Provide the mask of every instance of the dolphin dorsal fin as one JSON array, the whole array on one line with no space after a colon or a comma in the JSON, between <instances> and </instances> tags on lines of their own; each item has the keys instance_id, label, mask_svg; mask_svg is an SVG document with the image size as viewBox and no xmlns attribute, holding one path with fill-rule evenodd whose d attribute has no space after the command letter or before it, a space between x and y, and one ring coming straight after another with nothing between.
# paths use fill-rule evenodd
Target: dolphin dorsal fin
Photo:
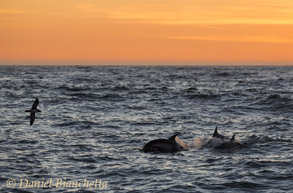
<instances>
[{"instance_id":1,"label":"dolphin dorsal fin","mask_svg":"<svg viewBox=\"0 0 293 193\"><path fill-rule=\"evenodd\" d=\"M234 134L231 139L230 141L233 142L235 141L235 134Z\"/></svg>"},{"instance_id":2,"label":"dolphin dorsal fin","mask_svg":"<svg viewBox=\"0 0 293 193\"><path fill-rule=\"evenodd\" d=\"M168 138L168 140L173 141L175 141L175 139L178 134L179 133L175 133L174 135Z\"/></svg>"},{"instance_id":3,"label":"dolphin dorsal fin","mask_svg":"<svg viewBox=\"0 0 293 193\"><path fill-rule=\"evenodd\" d=\"M216 137L218 134L217 127L216 127L214 132L213 137Z\"/></svg>"}]
</instances>

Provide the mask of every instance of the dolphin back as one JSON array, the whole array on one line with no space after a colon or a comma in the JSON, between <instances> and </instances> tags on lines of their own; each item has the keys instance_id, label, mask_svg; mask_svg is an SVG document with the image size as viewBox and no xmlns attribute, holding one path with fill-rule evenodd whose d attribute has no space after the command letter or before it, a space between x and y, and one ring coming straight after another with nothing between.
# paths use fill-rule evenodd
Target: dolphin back
<instances>
[{"instance_id":1,"label":"dolphin back","mask_svg":"<svg viewBox=\"0 0 293 193\"><path fill-rule=\"evenodd\" d=\"M143 147L142 151L145 152L156 152L169 153L173 153L181 150L179 144L168 139L157 139L149 142Z\"/></svg>"}]
</instances>

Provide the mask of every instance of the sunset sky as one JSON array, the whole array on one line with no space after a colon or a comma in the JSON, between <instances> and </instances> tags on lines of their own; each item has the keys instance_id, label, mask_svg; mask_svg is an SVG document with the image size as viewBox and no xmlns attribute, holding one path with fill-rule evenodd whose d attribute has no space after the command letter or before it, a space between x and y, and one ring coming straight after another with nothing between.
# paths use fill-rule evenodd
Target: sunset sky
<instances>
[{"instance_id":1,"label":"sunset sky","mask_svg":"<svg viewBox=\"0 0 293 193\"><path fill-rule=\"evenodd\" d=\"M25 60L46 61L177 61L293 61L293 0L287 0L158 0L0 0L0 61L21 61Z\"/></svg>"}]
</instances>

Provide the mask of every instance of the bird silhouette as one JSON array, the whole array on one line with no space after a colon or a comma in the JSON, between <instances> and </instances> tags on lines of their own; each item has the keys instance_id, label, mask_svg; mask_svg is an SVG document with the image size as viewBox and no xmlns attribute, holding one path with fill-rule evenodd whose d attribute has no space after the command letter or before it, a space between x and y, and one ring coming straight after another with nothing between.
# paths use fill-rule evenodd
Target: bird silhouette
<instances>
[{"instance_id":1,"label":"bird silhouette","mask_svg":"<svg viewBox=\"0 0 293 193\"><path fill-rule=\"evenodd\" d=\"M38 108L37 110L37 106L39 102L38 97L34 102L31 109L29 110L24 111L26 112L30 112L30 126L34 123L35 117L35 113L40 112L41 112Z\"/></svg>"}]
</instances>

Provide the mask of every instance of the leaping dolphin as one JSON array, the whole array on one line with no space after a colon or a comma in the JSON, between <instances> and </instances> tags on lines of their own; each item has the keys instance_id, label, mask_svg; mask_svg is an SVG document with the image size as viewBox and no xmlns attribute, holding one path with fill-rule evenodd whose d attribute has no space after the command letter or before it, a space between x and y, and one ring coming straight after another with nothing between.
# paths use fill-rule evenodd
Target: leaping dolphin
<instances>
[{"instance_id":1,"label":"leaping dolphin","mask_svg":"<svg viewBox=\"0 0 293 193\"><path fill-rule=\"evenodd\" d=\"M178 134L176 134L167 139L156 139L149 142L143 147L142 151L145 152L154 152L171 153L177 152L183 150L185 149L180 145L180 144L176 142L176 138Z\"/></svg>"},{"instance_id":2,"label":"leaping dolphin","mask_svg":"<svg viewBox=\"0 0 293 193\"><path fill-rule=\"evenodd\" d=\"M36 99L35 100L33 104L31 109L29 110L24 111L26 112L30 112L30 126L34 123L35 117L35 113L40 112L41 112L38 108L37 110L37 106L39 102L38 98Z\"/></svg>"}]
</instances>

